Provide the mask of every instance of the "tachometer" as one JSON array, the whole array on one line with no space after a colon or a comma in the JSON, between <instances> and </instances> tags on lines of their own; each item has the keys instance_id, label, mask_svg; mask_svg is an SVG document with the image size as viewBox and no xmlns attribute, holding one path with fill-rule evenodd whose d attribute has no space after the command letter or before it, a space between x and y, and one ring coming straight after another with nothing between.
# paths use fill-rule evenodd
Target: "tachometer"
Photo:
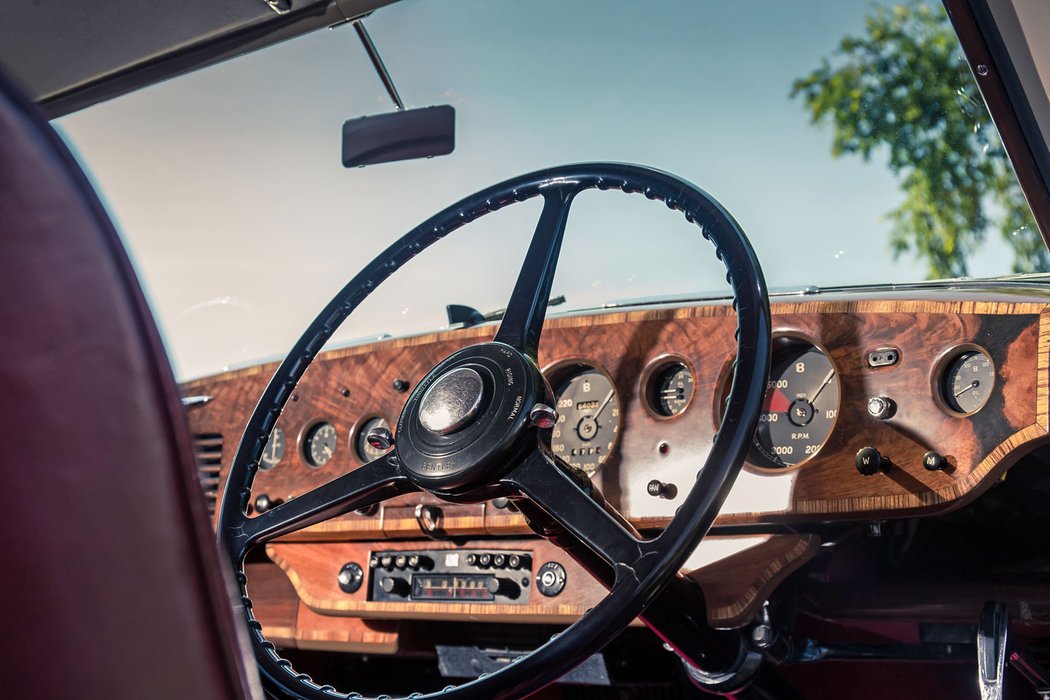
<instances>
[{"instance_id":1,"label":"tachometer","mask_svg":"<svg viewBox=\"0 0 1050 700\"><path fill-rule=\"evenodd\" d=\"M989 356L980 350L968 350L958 354L946 368L941 383L942 399L952 411L966 415L974 413L981 409L991 397L995 382L996 370Z\"/></svg>"},{"instance_id":2,"label":"tachometer","mask_svg":"<svg viewBox=\"0 0 1050 700\"><path fill-rule=\"evenodd\" d=\"M784 468L802 463L815 455L830 436L838 415L840 392L835 370L826 355L814 346L807 344L792 344L774 352L764 405L752 450L751 461L760 466L770 468Z\"/></svg>"},{"instance_id":3,"label":"tachometer","mask_svg":"<svg viewBox=\"0 0 1050 700\"><path fill-rule=\"evenodd\" d=\"M552 451L565 462L586 472L589 476L594 474L607 459L615 444L620 422L620 404L615 389L609 379L598 370L591 369L575 374L562 383L556 393L556 403L559 419L551 434Z\"/></svg>"}]
</instances>

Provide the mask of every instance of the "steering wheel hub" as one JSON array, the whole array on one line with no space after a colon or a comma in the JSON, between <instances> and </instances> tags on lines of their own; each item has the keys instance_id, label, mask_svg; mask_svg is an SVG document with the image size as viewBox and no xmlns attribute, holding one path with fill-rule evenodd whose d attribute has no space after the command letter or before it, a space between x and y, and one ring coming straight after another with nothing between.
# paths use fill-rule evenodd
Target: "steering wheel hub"
<instances>
[{"instance_id":1,"label":"steering wheel hub","mask_svg":"<svg viewBox=\"0 0 1050 700\"><path fill-rule=\"evenodd\" d=\"M468 347L449 356L424 377L406 403L397 425L397 457L409 479L422 489L441 494L457 494L498 480L528 427L528 411L547 391L538 369L526 355L504 343L492 342Z\"/></svg>"},{"instance_id":2,"label":"steering wheel hub","mask_svg":"<svg viewBox=\"0 0 1050 700\"><path fill-rule=\"evenodd\" d=\"M421 399L419 415L421 425L428 431L442 435L453 433L468 424L476 415L484 394L484 386L481 377L476 370L468 366L460 366L434 381Z\"/></svg>"}]
</instances>

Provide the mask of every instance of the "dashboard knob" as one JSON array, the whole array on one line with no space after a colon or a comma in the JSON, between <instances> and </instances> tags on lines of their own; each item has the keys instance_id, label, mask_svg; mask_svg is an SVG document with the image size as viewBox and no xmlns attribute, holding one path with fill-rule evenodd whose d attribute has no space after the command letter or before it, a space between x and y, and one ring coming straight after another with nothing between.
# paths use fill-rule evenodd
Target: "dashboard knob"
<instances>
[{"instance_id":1,"label":"dashboard knob","mask_svg":"<svg viewBox=\"0 0 1050 700\"><path fill-rule=\"evenodd\" d=\"M945 469L948 464L946 458L937 452L933 451L929 451L924 454L922 461L924 468L929 471L937 471Z\"/></svg>"},{"instance_id":2,"label":"dashboard knob","mask_svg":"<svg viewBox=\"0 0 1050 700\"><path fill-rule=\"evenodd\" d=\"M665 483L655 479L647 483L647 491L648 495L658 498L673 499L677 497L678 491L674 483Z\"/></svg>"},{"instance_id":3,"label":"dashboard knob","mask_svg":"<svg viewBox=\"0 0 1050 700\"><path fill-rule=\"evenodd\" d=\"M550 597L557 596L564 589L567 579L567 573L564 567L558 562L547 562L541 566L536 576L537 589L545 596Z\"/></svg>"},{"instance_id":4,"label":"dashboard knob","mask_svg":"<svg viewBox=\"0 0 1050 700\"><path fill-rule=\"evenodd\" d=\"M364 573L360 565L355 562L349 562L342 567L337 577L338 584L341 590L346 593L354 593L359 589L364 579Z\"/></svg>"},{"instance_id":5,"label":"dashboard knob","mask_svg":"<svg viewBox=\"0 0 1050 700\"><path fill-rule=\"evenodd\" d=\"M875 418L881 420L885 420L891 417L895 414L896 406L892 399L882 396L876 396L869 399L867 403L867 409L870 415Z\"/></svg>"},{"instance_id":6,"label":"dashboard knob","mask_svg":"<svg viewBox=\"0 0 1050 700\"><path fill-rule=\"evenodd\" d=\"M871 476L882 471L888 471L890 465L889 460L881 455L878 450L872 447L863 447L857 453L855 459L855 466L860 473L866 476Z\"/></svg>"},{"instance_id":7,"label":"dashboard knob","mask_svg":"<svg viewBox=\"0 0 1050 700\"><path fill-rule=\"evenodd\" d=\"M408 585L406 580L400 577L385 577L380 580L380 587L383 592L392 595L405 596L408 592Z\"/></svg>"},{"instance_id":8,"label":"dashboard knob","mask_svg":"<svg viewBox=\"0 0 1050 700\"><path fill-rule=\"evenodd\" d=\"M530 411L529 415L529 419L532 425L542 429L548 429L552 428L557 424L559 417L558 413L551 407L541 403L537 403Z\"/></svg>"},{"instance_id":9,"label":"dashboard knob","mask_svg":"<svg viewBox=\"0 0 1050 700\"><path fill-rule=\"evenodd\" d=\"M266 512L280 503L280 500L271 500L267 494L261 494L254 499L253 506L255 511L259 514L265 513Z\"/></svg>"},{"instance_id":10,"label":"dashboard knob","mask_svg":"<svg viewBox=\"0 0 1050 700\"><path fill-rule=\"evenodd\" d=\"M366 436L366 441L369 446L376 450L381 450L385 451L394 445L394 438L390 430L385 427L377 427L370 430Z\"/></svg>"}]
</instances>

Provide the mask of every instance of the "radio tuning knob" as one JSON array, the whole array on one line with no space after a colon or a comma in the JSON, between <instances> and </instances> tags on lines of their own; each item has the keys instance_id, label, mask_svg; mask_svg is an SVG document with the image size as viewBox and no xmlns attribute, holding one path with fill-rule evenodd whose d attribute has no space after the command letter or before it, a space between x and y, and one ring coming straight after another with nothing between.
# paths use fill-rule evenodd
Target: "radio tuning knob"
<instances>
[{"instance_id":1,"label":"radio tuning knob","mask_svg":"<svg viewBox=\"0 0 1050 700\"><path fill-rule=\"evenodd\" d=\"M380 587L382 591L390 595L403 596L407 595L408 591L408 584L402 577L385 577L380 580Z\"/></svg>"}]
</instances>

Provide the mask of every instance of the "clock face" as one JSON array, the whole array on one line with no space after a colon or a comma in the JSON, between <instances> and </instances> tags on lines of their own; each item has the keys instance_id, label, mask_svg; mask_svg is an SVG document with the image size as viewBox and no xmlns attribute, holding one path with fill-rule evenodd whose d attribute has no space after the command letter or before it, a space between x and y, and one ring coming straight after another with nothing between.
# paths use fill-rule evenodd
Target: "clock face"
<instances>
[{"instance_id":1,"label":"clock face","mask_svg":"<svg viewBox=\"0 0 1050 700\"><path fill-rule=\"evenodd\" d=\"M336 449L338 442L336 430L332 424L326 422L322 422L311 427L307 434L304 447L304 456L309 464L314 467L323 467L330 461Z\"/></svg>"}]
</instances>

